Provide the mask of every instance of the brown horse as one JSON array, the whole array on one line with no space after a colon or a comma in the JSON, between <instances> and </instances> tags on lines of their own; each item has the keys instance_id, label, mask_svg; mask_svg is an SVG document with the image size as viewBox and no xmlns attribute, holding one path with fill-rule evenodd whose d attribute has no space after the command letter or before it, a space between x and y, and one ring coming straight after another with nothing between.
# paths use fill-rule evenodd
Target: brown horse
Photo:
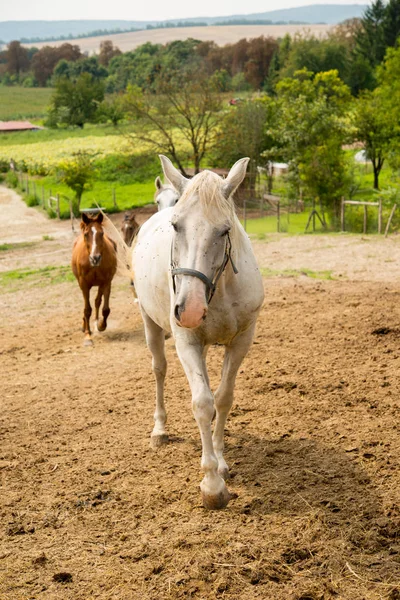
<instances>
[{"instance_id":1,"label":"brown horse","mask_svg":"<svg viewBox=\"0 0 400 600\"><path fill-rule=\"evenodd\" d=\"M123 239L125 243L129 246L131 246L134 239L140 227L136 220L133 212L126 212L124 216L124 220L121 229Z\"/></svg>"},{"instance_id":2,"label":"brown horse","mask_svg":"<svg viewBox=\"0 0 400 600\"><path fill-rule=\"evenodd\" d=\"M104 214L100 213L92 219L83 212L81 224L81 233L74 244L72 256L72 269L82 291L84 299L84 312L82 329L85 334L85 340L84 345L92 345L90 325L90 318L92 311L90 303L90 289L95 286L99 288L95 301L95 318L98 331L104 331L107 326L107 319L110 313L109 300L111 289L111 283L117 269L116 244L105 235L102 223ZM102 311L103 318L98 324L99 311L103 295L104 303Z\"/></svg>"}]
</instances>

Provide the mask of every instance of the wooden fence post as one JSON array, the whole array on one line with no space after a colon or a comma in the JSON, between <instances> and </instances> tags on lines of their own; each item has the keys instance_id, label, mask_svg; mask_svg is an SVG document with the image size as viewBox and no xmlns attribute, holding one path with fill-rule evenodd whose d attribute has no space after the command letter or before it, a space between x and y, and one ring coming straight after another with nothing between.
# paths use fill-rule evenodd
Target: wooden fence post
<instances>
[{"instance_id":1,"label":"wooden fence post","mask_svg":"<svg viewBox=\"0 0 400 600\"><path fill-rule=\"evenodd\" d=\"M385 238L387 237L389 230L390 225L395 211L397 206L397 204L394 204L391 211L386 227L385 232Z\"/></svg>"},{"instance_id":2,"label":"wooden fence post","mask_svg":"<svg viewBox=\"0 0 400 600\"><path fill-rule=\"evenodd\" d=\"M246 205L246 197L244 194L243 207L243 214L244 226L244 230L247 231L246 226L247 228L247 222Z\"/></svg>"},{"instance_id":3,"label":"wooden fence post","mask_svg":"<svg viewBox=\"0 0 400 600\"><path fill-rule=\"evenodd\" d=\"M277 232L280 233L280 200L278 200L277 203Z\"/></svg>"},{"instance_id":4,"label":"wooden fence post","mask_svg":"<svg viewBox=\"0 0 400 600\"><path fill-rule=\"evenodd\" d=\"M364 212L363 229L363 233L366 234L367 232L367 207L368 206L364 205Z\"/></svg>"},{"instance_id":5,"label":"wooden fence post","mask_svg":"<svg viewBox=\"0 0 400 600\"><path fill-rule=\"evenodd\" d=\"M381 234L382 232L382 198L379 198L378 217L378 234Z\"/></svg>"},{"instance_id":6,"label":"wooden fence post","mask_svg":"<svg viewBox=\"0 0 400 600\"><path fill-rule=\"evenodd\" d=\"M344 198L342 195L341 202L341 231L344 232L345 230L345 203Z\"/></svg>"}]
</instances>

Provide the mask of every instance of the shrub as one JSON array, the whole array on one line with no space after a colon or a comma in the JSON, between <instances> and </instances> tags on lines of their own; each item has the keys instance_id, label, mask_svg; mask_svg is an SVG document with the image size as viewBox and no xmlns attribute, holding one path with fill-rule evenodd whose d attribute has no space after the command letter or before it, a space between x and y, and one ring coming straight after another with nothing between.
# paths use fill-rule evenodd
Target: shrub
<instances>
[{"instance_id":1,"label":"shrub","mask_svg":"<svg viewBox=\"0 0 400 600\"><path fill-rule=\"evenodd\" d=\"M11 171L9 171L6 175L5 179L6 183L9 187L16 188L18 187L18 178L15 172Z\"/></svg>"},{"instance_id":2,"label":"shrub","mask_svg":"<svg viewBox=\"0 0 400 600\"><path fill-rule=\"evenodd\" d=\"M118 181L121 183L142 183L146 182L160 174L161 169L159 160L155 154L145 154L136 155L123 155L115 154L109 155L102 159L96 162L96 167L99 179L105 181Z\"/></svg>"},{"instance_id":3,"label":"shrub","mask_svg":"<svg viewBox=\"0 0 400 600\"><path fill-rule=\"evenodd\" d=\"M37 206L39 205L39 201L37 197L34 195L29 195L28 197L27 195L26 202L27 206L32 207Z\"/></svg>"}]
</instances>

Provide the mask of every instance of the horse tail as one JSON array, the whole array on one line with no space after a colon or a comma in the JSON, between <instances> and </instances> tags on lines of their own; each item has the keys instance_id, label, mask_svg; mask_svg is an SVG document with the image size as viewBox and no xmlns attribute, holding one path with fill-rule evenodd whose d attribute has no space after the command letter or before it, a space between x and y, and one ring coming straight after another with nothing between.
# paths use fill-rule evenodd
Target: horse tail
<instances>
[{"instance_id":1,"label":"horse tail","mask_svg":"<svg viewBox=\"0 0 400 600\"><path fill-rule=\"evenodd\" d=\"M134 275L132 267L132 257L133 247L130 247L126 244L119 231L108 216L103 213L103 227L106 234L110 239L116 251L117 263L117 275L128 278L130 282L132 282Z\"/></svg>"}]
</instances>

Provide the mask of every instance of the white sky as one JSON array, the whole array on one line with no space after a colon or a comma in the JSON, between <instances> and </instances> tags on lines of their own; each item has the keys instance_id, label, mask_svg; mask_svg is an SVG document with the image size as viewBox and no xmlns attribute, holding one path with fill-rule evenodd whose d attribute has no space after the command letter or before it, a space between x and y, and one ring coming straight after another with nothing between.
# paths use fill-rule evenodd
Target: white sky
<instances>
[{"instance_id":1,"label":"white sky","mask_svg":"<svg viewBox=\"0 0 400 600\"><path fill-rule=\"evenodd\" d=\"M202 0L202 2L190 2L186 0L81 0L0 0L0 21L17 20L54 20L107 19L146 20L159 20L207 16L220 16L238 14L246 14L288 8L310 4L367 4L369 0L331 0L327 2L314 2L310 0L283 0L279 3L275 0L249 0L245 2L238 0Z\"/></svg>"}]
</instances>

